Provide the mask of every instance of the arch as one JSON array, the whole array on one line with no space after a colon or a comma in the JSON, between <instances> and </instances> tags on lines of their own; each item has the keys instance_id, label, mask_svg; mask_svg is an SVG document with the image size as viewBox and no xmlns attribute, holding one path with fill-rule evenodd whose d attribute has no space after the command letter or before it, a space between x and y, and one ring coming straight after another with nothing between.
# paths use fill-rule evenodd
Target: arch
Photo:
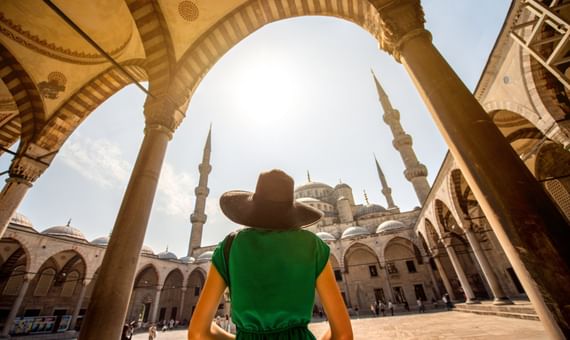
<instances>
[{"instance_id":1,"label":"arch","mask_svg":"<svg viewBox=\"0 0 570 340\"><path fill-rule=\"evenodd\" d=\"M58 151L65 141L92 112L100 105L113 95L132 82L131 80L115 67L111 67L97 75L80 88L63 103L48 120L37 139L36 144L46 150L53 151ZM137 81L143 81L147 78L145 70L142 67L144 60L136 59L125 62L121 64Z\"/></svg>"},{"instance_id":2,"label":"arch","mask_svg":"<svg viewBox=\"0 0 570 340\"><path fill-rule=\"evenodd\" d=\"M145 52L145 68L149 76L149 91L155 95L159 95L159 92L167 90L174 70L175 60L175 56L173 44L170 33L159 3L154 1L146 1L128 0L126 2L139 33Z\"/></svg>"},{"instance_id":3,"label":"arch","mask_svg":"<svg viewBox=\"0 0 570 340\"><path fill-rule=\"evenodd\" d=\"M185 52L178 62L173 80L177 84L193 93L201 80L212 66L230 49L250 34L267 24L292 17L323 15L345 19L362 27L376 37L380 37L379 17L378 12L367 0L341 0L337 1L319 0L294 1L268 0L250 0L235 9L225 16L197 39Z\"/></svg>"},{"instance_id":4,"label":"arch","mask_svg":"<svg viewBox=\"0 0 570 340\"><path fill-rule=\"evenodd\" d=\"M14 239L10 238L2 238L0 241L0 296L13 296L17 295L26 277L27 271L27 267L29 264L29 258L26 251L21 243Z\"/></svg>"},{"instance_id":5,"label":"arch","mask_svg":"<svg viewBox=\"0 0 570 340\"><path fill-rule=\"evenodd\" d=\"M183 292L182 291L184 277L180 269L176 268L169 272L162 287L162 292L160 297L158 321L163 320L178 319L180 315L180 303Z\"/></svg>"},{"instance_id":6,"label":"arch","mask_svg":"<svg viewBox=\"0 0 570 340\"><path fill-rule=\"evenodd\" d=\"M159 301L156 301L157 293L159 286L160 279L159 272L152 262L141 267L135 278L134 282L127 315L127 320L134 320L144 322L150 321L150 312Z\"/></svg>"},{"instance_id":7,"label":"arch","mask_svg":"<svg viewBox=\"0 0 570 340\"><path fill-rule=\"evenodd\" d=\"M180 314L182 320L190 320L205 282L206 278L206 272L201 267L196 267L190 274L188 278L185 286L186 290L184 297L184 305Z\"/></svg>"},{"instance_id":8,"label":"arch","mask_svg":"<svg viewBox=\"0 0 570 340\"><path fill-rule=\"evenodd\" d=\"M424 236L421 232L417 231L419 232L417 233L420 240L421 245L428 257L431 257L432 255L431 250L428 245Z\"/></svg>"},{"instance_id":9,"label":"arch","mask_svg":"<svg viewBox=\"0 0 570 340\"><path fill-rule=\"evenodd\" d=\"M147 264L140 269L135 277L134 284L134 288L149 287L158 287L160 281L159 280L160 277L157 268L152 264Z\"/></svg>"},{"instance_id":10,"label":"arch","mask_svg":"<svg viewBox=\"0 0 570 340\"><path fill-rule=\"evenodd\" d=\"M420 251L416 244L409 239L400 236L396 236L385 243L385 244L382 250L382 255L385 261L392 260L401 260L405 258L394 257L388 255L393 255L394 252L398 253L402 253L402 251L410 253L405 257L406 260L415 259L419 264L423 264L423 259ZM398 249L402 247L404 249Z\"/></svg>"},{"instance_id":11,"label":"arch","mask_svg":"<svg viewBox=\"0 0 570 340\"><path fill-rule=\"evenodd\" d=\"M535 172L537 180L542 182L543 186L554 202L570 222L570 155L561 145L551 142L547 142L541 146L537 154L535 162Z\"/></svg>"},{"instance_id":12,"label":"arch","mask_svg":"<svg viewBox=\"0 0 570 340\"><path fill-rule=\"evenodd\" d=\"M380 262L377 255L372 248L360 242L356 242L346 249L343 255L344 268L346 273L349 273L349 267L352 266L351 263L350 258L356 255L360 255L360 257L364 257L365 261L362 263L357 264L360 265L371 265L376 264L380 267Z\"/></svg>"},{"instance_id":13,"label":"arch","mask_svg":"<svg viewBox=\"0 0 570 340\"><path fill-rule=\"evenodd\" d=\"M25 144L30 141L41 128L46 118L45 107L41 96L33 80L23 67L10 52L6 47L0 44L0 73L2 81L4 82L15 101L19 112L19 117L21 125L21 137Z\"/></svg>"},{"instance_id":14,"label":"arch","mask_svg":"<svg viewBox=\"0 0 570 340\"><path fill-rule=\"evenodd\" d=\"M339 268L341 267L340 263L336 257L331 252L330 257L330 262L333 269Z\"/></svg>"},{"instance_id":15,"label":"arch","mask_svg":"<svg viewBox=\"0 0 570 340\"><path fill-rule=\"evenodd\" d=\"M453 215L451 210L449 208L442 200L436 199L435 204L436 213L436 217L437 223L441 231L441 234L450 232L454 231L455 232L460 232L459 224Z\"/></svg>"},{"instance_id":16,"label":"arch","mask_svg":"<svg viewBox=\"0 0 570 340\"><path fill-rule=\"evenodd\" d=\"M426 232L428 236L428 240L432 243L428 245L430 245L430 249L433 253L433 249L436 249L441 246L440 237L439 233L437 232L435 227L431 221L425 217L424 221Z\"/></svg>"}]
</instances>

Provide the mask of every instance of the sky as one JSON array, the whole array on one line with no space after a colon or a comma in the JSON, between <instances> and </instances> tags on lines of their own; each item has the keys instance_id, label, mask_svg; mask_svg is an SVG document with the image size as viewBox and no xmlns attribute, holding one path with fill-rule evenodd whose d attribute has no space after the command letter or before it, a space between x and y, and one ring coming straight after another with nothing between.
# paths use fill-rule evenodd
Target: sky
<instances>
[{"instance_id":1,"label":"sky","mask_svg":"<svg viewBox=\"0 0 570 340\"><path fill-rule=\"evenodd\" d=\"M404 212L420 205L411 185L403 176L404 166L399 154L392 146L392 136L388 127L382 120L382 111L370 71L374 70L395 108L400 111L402 127L413 137L416 155L429 170L428 181L432 183L448 149L404 68L391 57L378 49L378 44L370 34L357 25L336 18L324 17L301 17L269 24L251 35L233 48L211 69L192 96L187 115L169 145L144 242L158 253L168 248L180 257L186 256L191 228L189 218L194 206L194 189L198 181L198 169L209 125L212 124L212 171L209 177L210 192L206 210L209 219L204 227L202 245L216 244L236 226L221 214L217 201L224 191L238 189L254 191L259 172L279 167L291 175L297 186L306 183L308 170L313 181L323 182L333 186L341 182L351 185L356 203L364 203L364 189L372 203L386 205L374 163L373 153L377 156L391 188L396 205ZM107 100L70 137L49 168L35 183L18 210L30 219L39 232L55 225L65 225L68 220L90 240L111 232L143 135L144 121L143 112L144 94L131 84ZM428 28L432 33L434 44L470 89L474 90L511 3L507 0L422 0ZM8 169L10 158L5 154L0 160L0 168Z\"/></svg>"}]
</instances>

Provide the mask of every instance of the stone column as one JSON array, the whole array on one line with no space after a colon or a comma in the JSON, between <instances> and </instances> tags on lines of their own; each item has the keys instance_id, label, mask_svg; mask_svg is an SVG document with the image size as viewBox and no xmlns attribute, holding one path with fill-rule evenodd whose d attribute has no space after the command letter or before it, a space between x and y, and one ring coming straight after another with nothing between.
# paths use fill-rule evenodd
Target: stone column
<instances>
[{"instance_id":1,"label":"stone column","mask_svg":"<svg viewBox=\"0 0 570 340\"><path fill-rule=\"evenodd\" d=\"M543 189L526 167L473 95L433 45L430 33L424 29L424 15L419 0L375 0L370 2L378 10L380 31L379 35L381 47L403 64L431 113L477 200L481 206L545 328L550 337L558 339L570 338L570 286L570 231L564 218L551 201Z\"/></svg>"},{"instance_id":2,"label":"stone column","mask_svg":"<svg viewBox=\"0 0 570 340\"><path fill-rule=\"evenodd\" d=\"M176 107L169 98L156 99L149 97L145 105L145 114L146 122L145 135L124 196L100 269L90 302L88 312L79 337L82 340L119 339L125 319L135 277L135 273L148 222L161 169L166 152L168 142L181 119Z\"/></svg>"},{"instance_id":3,"label":"stone column","mask_svg":"<svg viewBox=\"0 0 570 340\"><path fill-rule=\"evenodd\" d=\"M178 320L182 321L183 317L184 306L185 298L186 293L187 289L186 287L182 287L181 290L181 299L180 303L179 314L177 318Z\"/></svg>"},{"instance_id":4,"label":"stone column","mask_svg":"<svg viewBox=\"0 0 570 340\"><path fill-rule=\"evenodd\" d=\"M32 278L25 274L23 283L20 289L18 295L14 303L11 308L10 312L6 320L5 319L5 324L1 334L2 337L8 337L10 330L20 308L28 289L30 282Z\"/></svg>"},{"instance_id":5,"label":"stone column","mask_svg":"<svg viewBox=\"0 0 570 340\"><path fill-rule=\"evenodd\" d=\"M446 290L451 300L456 300L456 296L455 295L452 287L449 281L448 277L442 264L441 263L440 259L434 254L434 255L433 259L435 263L441 278L442 278L443 283Z\"/></svg>"},{"instance_id":6,"label":"stone column","mask_svg":"<svg viewBox=\"0 0 570 340\"><path fill-rule=\"evenodd\" d=\"M444 245L450 260L455 271L457 275L461 285L464 291L466 299L466 303L470 304L478 303L475 297L466 275L463 269L454 249L450 243L450 240L444 240Z\"/></svg>"},{"instance_id":7,"label":"stone column","mask_svg":"<svg viewBox=\"0 0 570 340\"><path fill-rule=\"evenodd\" d=\"M74 308L74 309L70 323L69 330L74 330L76 325L77 319L83 303L84 298L89 282L89 280L83 280L82 285L78 300Z\"/></svg>"},{"instance_id":8,"label":"stone column","mask_svg":"<svg viewBox=\"0 0 570 340\"><path fill-rule=\"evenodd\" d=\"M384 265L384 270L386 277L387 295L386 297L390 299L394 305L395 303L396 305L395 297L394 299L394 294L390 281L389 274L386 268L386 265Z\"/></svg>"},{"instance_id":9,"label":"stone column","mask_svg":"<svg viewBox=\"0 0 570 340\"><path fill-rule=\"evenodd\" d=\"M155 297L153 301L153 303L151 315L151 322L155 322L154 323L161 320L157 320L158 311L160 303L160 299L162 288L163 287L157 287L156 290Z\"/></svg>"},{"instance_id":10,"label":"stone column","mask_svg":"<svg viewBox=\"0 0 570 340\"><path fill-rule=\"evenodd\" d=\"M48 160L40 161L33 159L45 155L49 152L33 144L29 144L27 147L23 147L23 155L17 156L13 159L9 169L9 177L0 194L0 238L4 233L12 216L24 198L28 190L32 187L32 183L48 168ZM54 157L50 156L49 160Z\"/></svg>"},{"instance_id":11,"label":"stone column","mask_svg":"<svg viewBox=\"0 0 570 340\"><path fill-rule=\"evenodd\" d=\"M475 256L480 265L484 275L488 283L494 297L494 301L493 304L499 305L512 304L512 301L507 297L499 283L497 278L495 274L490 265L486 256L482 250L479 242L476 236L473 231L472 227L467 227L469 228L465 228L465 234L467 239L473 250Z\"/></svg>"},{"instance_id":12,"label":"stone column","mask_svg":"<svg viewBox=\"0 0 570 340\"><path fill-rule=\"evenodd\" d=\"M431 266L429 262L429 257L426 263L425 259L424 262L424 267L426 271L427 271L434 288L433 287L433 291L436 295L436 300L439 300L442 296L442 295L432 270Z\"/></svg>"}]
</instances>

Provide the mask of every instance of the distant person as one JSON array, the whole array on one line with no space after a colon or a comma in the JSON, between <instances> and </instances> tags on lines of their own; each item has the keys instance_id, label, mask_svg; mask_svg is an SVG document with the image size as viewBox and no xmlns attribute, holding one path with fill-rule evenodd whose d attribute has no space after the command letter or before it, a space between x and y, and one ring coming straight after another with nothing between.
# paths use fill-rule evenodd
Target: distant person
<instances>
[{"instance_id":1,"label":"distant person","mask_svg":"<svg viewBox=\"0 0 570 340\"><path fill-rule=\"evenodd\" d=\"M148 339L151 340L155 340L157 337L157 329L155 324L151 324L150 328L149 326L149 330Z\"/></svg>"},{"instance_id":2,"label":"distant person","mask_svg":"<svg viewBox=\"0 0 570 340\"><path fill-rule=\"evenodd\" d=\"M354 308L355 313L357 320L359 317L359 308L357 304Z\"/></svg>"},{"instance_id":3,"label":"distant person","mask_svg":"<svg viewBox=\"0 0 570 340\"><path fill-rule=\"evenodd\" d=\"M352 339L351 324L329 260L330 247L313 233L302 229L318 222L322 217L322 212L307 205L294 201L294 180L281 170L273 170L259 174L255 192L235 191L225 192L220 199L220 208L229 219L239 224L249 227L230 234L215 249L207 278L188 330L188 339L232 339L236 337L211 322L226 287L231 288L232 320L237 325L237 338L250 339L266 339L269 332L274 339L315 339L307 326L311 319L315 288L330 320L330 327L321 339L331 339L335 338Z\"/></svg>"},{"instance_id":4,"label":"distant person","mask_svg":"<svg viewBox=\"0 0 570 340\"><path fill-rule=\"evenodd\" d=\"M379 305L380 311L383 317L384 315L385 317L385 304L381 301L380 300Z\"/></svg>"},{"instance_id":5,"label":"distant person","mask_svg":"<svg viewBox=\"0 0 570 340\"><path fill-rule=\"evenodd\" d=\"M418 313L424 313L425 311L425 307L423 302L421 298L418 298L417 301L418 309Z\"/></svg>"},{"instance_id":6,"label":"distant person","mask_svg":"<svg viewBox=\"0 0 570 340\"><path fill-rule=\"evenodd\" d=\"M442 298L442 300L448 311L451 310L452 307L452 303L450 298L448 294L449 293L445 293Z\"/></svg>"},{"instance_id":7,"label":"distant person","mask_svg":"<svg viewBox=\"0 0 570 340\"><path fill-rule=\"evenodd\" d=\"M371 313L373 316L376 315L376 310L375 303L372 303L370 306Z\"/></svg>"},{"instance_id":8,"label":"distant person","mask_svg":"<svg viewBox=\"0 0 570 340\"><path fill-rule=\"evenodd\" d=\"M388 303L388 308L390 311L392 317L394 314L394 306L391 300L389 300Z\"/></svg>"},{"instance_id":9,"label":"distant person","mask_svg":"<svg viewBox=\"0 0 570 340\"><path fill-rule=\"evenodd\" d=\"M407 301L404 301L404 306L405 310L409 312L410 310L409 305Z\"/></svg>"}]
</instances>

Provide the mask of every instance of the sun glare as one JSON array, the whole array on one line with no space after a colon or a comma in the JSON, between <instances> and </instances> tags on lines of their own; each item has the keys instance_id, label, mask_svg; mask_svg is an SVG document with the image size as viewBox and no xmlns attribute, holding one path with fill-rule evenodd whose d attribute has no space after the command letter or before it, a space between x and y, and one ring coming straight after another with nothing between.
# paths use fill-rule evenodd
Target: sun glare
<instances>
[{"instance_id":1,"label":"sun glare","mask_svg":"<svg viewBox=\"0 0 570 340\"><path fill-rule=\"evenodd\" d=\"M235 108L242 119L247 119L248 123L257 126L279 125L286 124L288 119L297 113L302 100L304 96L298 70L292 62L285 59L261 58L247 60L240 68L235 80L238 85L234 92Z\"/></svg>"}]
</instances>

